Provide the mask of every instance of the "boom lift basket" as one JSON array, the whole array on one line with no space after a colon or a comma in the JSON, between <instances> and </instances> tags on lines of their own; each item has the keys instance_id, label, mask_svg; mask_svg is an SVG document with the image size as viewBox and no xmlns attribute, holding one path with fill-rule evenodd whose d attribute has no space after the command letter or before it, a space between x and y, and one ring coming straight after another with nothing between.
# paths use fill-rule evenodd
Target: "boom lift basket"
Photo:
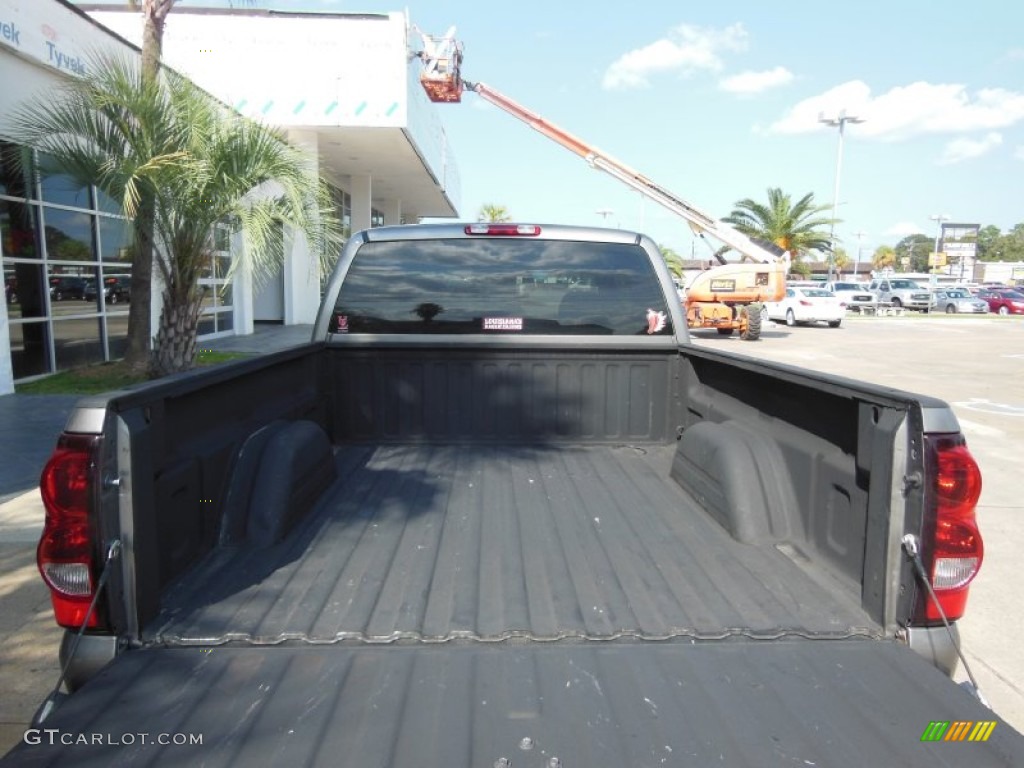
<instances>
[{"instance_id":1,"label":"boom lift basket","mask_svg":"<svg viewBox=\"0 0 1024 768\"><path fill-rule=\"evenodd\" d=\"M451 103L460 103L464 87L460 72L463 54L461 44L453 39L451 34L441 37L422 35L424 50L418 54L425 64L420 75L420 81L428 97L432 102Z\"/></svg>"}]
</instances>

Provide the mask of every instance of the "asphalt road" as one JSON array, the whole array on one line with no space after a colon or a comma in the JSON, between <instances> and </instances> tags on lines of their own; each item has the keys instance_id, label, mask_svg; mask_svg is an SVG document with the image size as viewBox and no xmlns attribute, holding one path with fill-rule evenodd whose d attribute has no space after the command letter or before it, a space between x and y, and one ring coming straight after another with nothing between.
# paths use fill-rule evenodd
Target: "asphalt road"
<instances>
[{"instance_id":1,"label":"asphalt road","mask_svg":"<svg viewBox=\"0 0 1024 768\"><path fill-rule=\"evenodd\" d=\"M768 324L759 342L744 342L738 338L694 333L696 343L747 355L868 381L941 398L951 404L983 475L983 490L977 512L985 547L983 567L972 585L966 614L959 624L966 656L982 691L998 716L1024 733L1024 659L1020 651L1024 626L1024 570L1020 566L1024 544L1024 329L1024 317L1009 318L918 315L902 317L849 317L838 330L822 326L790 327ZM967 679L960 668L957 679Z\"/></svg>"}]
</instances>

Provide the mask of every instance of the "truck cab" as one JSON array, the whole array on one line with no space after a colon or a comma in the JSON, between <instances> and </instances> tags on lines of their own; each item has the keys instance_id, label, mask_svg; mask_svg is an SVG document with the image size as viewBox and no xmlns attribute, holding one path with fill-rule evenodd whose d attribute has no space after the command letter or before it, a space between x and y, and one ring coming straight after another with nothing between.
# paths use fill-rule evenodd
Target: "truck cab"
<instances>
[{"instance_id":1,"label":"truck cab","mask_svg":"<svg viewBox=\"0 0 1024 768\"><path fill-rule=\"evenodd\" d=\"M931 305L931 295L929 290L920 286L917 282L906 278L890 277L873 279L867 288L877 297L879 304L888 304L895 308L903 308L928 312Z\"/></svg>"}]
</instances>

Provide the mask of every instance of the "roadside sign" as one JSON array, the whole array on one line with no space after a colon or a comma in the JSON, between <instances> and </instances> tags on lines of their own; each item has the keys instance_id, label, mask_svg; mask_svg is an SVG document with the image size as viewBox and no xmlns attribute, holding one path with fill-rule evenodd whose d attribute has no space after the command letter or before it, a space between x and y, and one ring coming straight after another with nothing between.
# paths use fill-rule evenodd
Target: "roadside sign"
<instances>
[{"instance_id":1,"label":"roadside sign","mask_svg":"<svg viewBox=\"0 0 1024 768\"><path fill-rule=\"evenodd\" d=\"M944 252L931 252L928 256L928 265L932 267L941 267L947 265L947 254Z\"/></svg>"}]
</instances>

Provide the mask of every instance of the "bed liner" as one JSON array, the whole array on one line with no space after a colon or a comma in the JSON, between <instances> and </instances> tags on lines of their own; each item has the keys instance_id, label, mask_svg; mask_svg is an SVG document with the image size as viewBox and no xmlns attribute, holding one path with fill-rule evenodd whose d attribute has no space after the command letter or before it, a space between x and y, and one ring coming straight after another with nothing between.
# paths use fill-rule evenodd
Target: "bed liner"
<instances>
[{"instance_id":1,"label":"bed liner","mask_svg":"<svg viewBox=\"0 0 1024 768\"><path fill-rule=\"evenodd\" d=\"M282 643L389 642L404 640L439 642L460 638L494 642L520 636L535 640L749 636L770 639L790 634L823 637L881 636L881 629L860 608L854 586L824 571L789 546L743 544L733 539L668 477L674 446L502 446L420 445L345 445L336 450L339 478L305 519L285 540L264 549L251 544L218 548L166 593L161 614L145 629L144 640L158 644Z\"/></svg>"}]
</instances>

